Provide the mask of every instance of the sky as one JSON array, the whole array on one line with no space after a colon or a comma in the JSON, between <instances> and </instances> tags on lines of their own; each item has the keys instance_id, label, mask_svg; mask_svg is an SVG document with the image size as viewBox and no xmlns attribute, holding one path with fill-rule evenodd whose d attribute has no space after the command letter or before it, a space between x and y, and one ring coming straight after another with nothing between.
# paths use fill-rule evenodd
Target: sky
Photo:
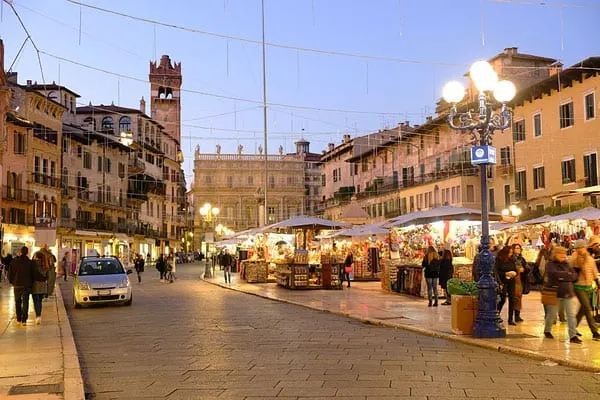
<instances>
[{"instance_id":1,"label":"sky","mask_svg":"<svg viewBox=\"0 0 600 400\"><path fill-rule=\"evenodd\" d=\"M294 152L294 142L303 137L311 142L311 152L322 152L329 142L339 144L346 133L354 137L389 127L406 120L418 125L433 113L445 82L462 77L473 61L493 57L507 47L519 47L519 52L555 58L569 66L590 56L600 56L600 0L369 0L264 0L266 42L280 45L266 47L266 80L268 109L269 153L275 153L281 144L287 152ZM182 106L182 146L187 181L191 181L193 149L199 144L202 152L213 153L218 143L224 152L234 152L241 143L245 153L256 153L263 140L261 16L261 0L80 0L86 4L108 9L121 13L190 29L176 29L110 14L64 0L11 0L41 55L41 69L31 40L18 52L27 36L9 5L0 0L0 37L5 41L5 67L18 72L19 81L58 82L81 95L80 104L117 104L138 109L140 97L149 98L149 62L165 54L182 63L183 79Z\"/></svg>"}]
</instances>

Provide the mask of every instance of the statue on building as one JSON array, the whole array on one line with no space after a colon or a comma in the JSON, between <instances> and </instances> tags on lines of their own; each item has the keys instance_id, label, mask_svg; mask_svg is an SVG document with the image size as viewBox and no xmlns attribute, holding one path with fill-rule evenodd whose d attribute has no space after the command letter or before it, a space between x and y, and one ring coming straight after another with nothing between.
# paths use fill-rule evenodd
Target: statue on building
<instances>
[{"instance_id":1,"label":"statue on building","mask_svg":"<svg viewBox=\"0 0 600 400\"><path fill-rule=\"evenodd\" d=\"M262 145L259 145L258 150L260 155L262 155L263 151L263 149Z\"/></svg>"},{"instance_id":2,"label":"statue on building","mask_svg":"<svg viewBox=\"0 0 600 400\"><path fill-rule=\"evenodd\" d=\"M243 151L243 146L244 145L240 144L238 146L237 152L238 150L238 155L241 155Z\"/></svg>"},{"instance_id":3,"label":"statue on building","mask_svg":"<svg viewBox=\"0 0 600 400\"><path fill-rule=\"evenodd\" d=\"M217 155L220 155L221 153L221 146L222 145L218 144L216 146L216 151Z\"/></svg>"},{"instance_id":4,"label":"statue on building","mask_svg":"<svg viewBox=\"0 0 600 400\"><path fill-rule=\"evenodd\" d=\"M199 159L200 153L200 148L199 144L197 144L195 150L194 155L196 160Z\"/></svg>"},{"instance_id":5,"label":"statue on building","mask_svg":"<svg viewBox=\"0 0 600 400\"><path fill-rule=\"evenodd\" d=\"M279 154L282 155L283 155L283 153L284 149L282 145L280 145L278 151L279 149Z\"/></svg>"}]
</instances>

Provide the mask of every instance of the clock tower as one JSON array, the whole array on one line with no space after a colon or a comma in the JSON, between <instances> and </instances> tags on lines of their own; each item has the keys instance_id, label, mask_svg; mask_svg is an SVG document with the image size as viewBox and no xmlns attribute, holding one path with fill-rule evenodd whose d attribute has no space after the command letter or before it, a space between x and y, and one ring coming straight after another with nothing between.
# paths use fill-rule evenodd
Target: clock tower
<instances>
[{"instance_id":1,"label":"clock tower","mask_svg":"<svg viewBox=\"0 0 600 400\"><path fill-rule=\"evenodd\" d=\"M172 63L169 55L162 55L159 64L155 61L150 61L150 71L149 78L151 86L151 94L150 101L151 117L165 128L166 133L180 144L181 142L181 113L180 90L182 82L181 67L181 63Z\"/></svg>"}]
</instances>

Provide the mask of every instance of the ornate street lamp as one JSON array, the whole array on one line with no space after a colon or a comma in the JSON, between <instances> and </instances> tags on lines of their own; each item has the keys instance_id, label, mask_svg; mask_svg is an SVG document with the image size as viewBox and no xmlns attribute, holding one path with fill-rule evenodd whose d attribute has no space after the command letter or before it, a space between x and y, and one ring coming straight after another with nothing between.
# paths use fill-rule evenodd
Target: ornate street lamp
<instances>
[{"instance_id":1,"label":"ornate street lamp","mask_svg":"<svg viewBox=\"0 0 600 400\"><path fill-rule=\"evenodd\" d=\"M482 229L481 242L478 266L480 271L480 279L477 285L479 289L478 313L473 332L473 337L486 338L497 338L506 336L506 330L500 323L496 300L496 291L497 285L492 273L495 261L490 249L488 203L487 166L496 163L496 149L491 146L492 136L495 130L503 130L509 127L510 121L510 113L505 104L513 98L516 92L514 84L509 81L498 81L498 77L492 66L487 61L476 61L470 69L470 76L479 92L479 115L474 115L469 111L458 114L456 106L464 97L465 89L461 83L454 81L447 83L443 90L443 97L452 107L448 120L449 125L460 133L471 134L475 145L471 151L472 165L480 165L482 221ZM492 110L492 92L494 98L501 103L501 109L499 113Z\"/></svg>"},{"instance_id":2,"label":"ornate street lamp","mask_svg":"<svg viewBox=\"0 0 600 400\"><path fill-rule=\"evenodd\" d=\"M511 205L507 208L502 210L502 215L506 217L512 217L514 218L514 222L518 222L519 217L522 213L522 209L517 206L513 204L514 205Z\"/></svg>"},{"instance_id":3,"label":"ornate street lamp","mask_svg":"<svg viewBox=\"0 0 600 400\"><path fill-rule=\"evenodd\" d=\"M214 222L215 224L216 219L220 212L219 208L213 206L209 203L205 203L199 211L204 223L205 231L207 227L214 227ZM208 259L206 256L205 260L205 266L204 277L208 278L212 277L211 271L208 263ZM208 244L206 250L206 255L208 254Z\"/></svg>"}]
</instances>

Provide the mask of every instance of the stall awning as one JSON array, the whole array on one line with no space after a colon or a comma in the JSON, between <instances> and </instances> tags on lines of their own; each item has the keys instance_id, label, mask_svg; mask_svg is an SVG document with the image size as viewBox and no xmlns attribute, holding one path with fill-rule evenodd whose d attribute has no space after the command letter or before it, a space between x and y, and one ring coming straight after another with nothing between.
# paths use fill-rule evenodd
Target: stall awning
<instances>
[{"instance_id":1,"label":"stall awning","mask_svg":"<svg viewBox=\"0 0 600 400\"><path fill-rule=\"evenodd\" d=\"M75 233L77 235L85 236L96 237L97 235L97 233L92 231L78 230L76 230Z\"/></svg>"},{"instance_id":2,"label":"stall awning","mask_svg":"<svg viewBox=\"0 0 600 400\"><path fill-rule=\"evenodd\" d=\"M559 193L551 197L554 199L559 199L571 196L580 194L587 195L599 195L600 193L600 185L596 185L577 189L573 189L568 191Z\"/></svg>"},{"instance_id":3,"label":"stall awning","mask_svg":"<svg viewBox=\"0 0 600 400\"><path fill-rule=\"evenodd\" d=\"M331 237L338 237L342 236L351 237L368 237L374 235L382 235L389 234L389 228L382 227L382 223L377 223L373 224L359 226L356 226L352 228L340 230L331 234Z\"/></svg>"},{"instance_id":4,"label":"stall awning","mask_svg":"<svg viewBox=\"0 0 600 400\"><path fill-rule=\"evenodd\" d=\"M314 217L306 216L298 216L274 224L269 227L269 230L281 229L285 228L308 229L337 229L349 226L348 224L324 219Z\"/></svg>"},{"instance_id":5,"label":"stall awning","mask_svg":"<svg viewBox=\"0 0 600 400\"><path fill-rule=\"evenodd\" d=\"M383 224L383 227L391 228L392 227L400 227L410 225L424 224L442 220L477 220L481 218L481 210L450 206L443 206L423 211L419 211L400 216L390 220ZM489 217L490 221L498 221L502 219L501 213L489 213Z\"/></svg>"}]
</instances>

